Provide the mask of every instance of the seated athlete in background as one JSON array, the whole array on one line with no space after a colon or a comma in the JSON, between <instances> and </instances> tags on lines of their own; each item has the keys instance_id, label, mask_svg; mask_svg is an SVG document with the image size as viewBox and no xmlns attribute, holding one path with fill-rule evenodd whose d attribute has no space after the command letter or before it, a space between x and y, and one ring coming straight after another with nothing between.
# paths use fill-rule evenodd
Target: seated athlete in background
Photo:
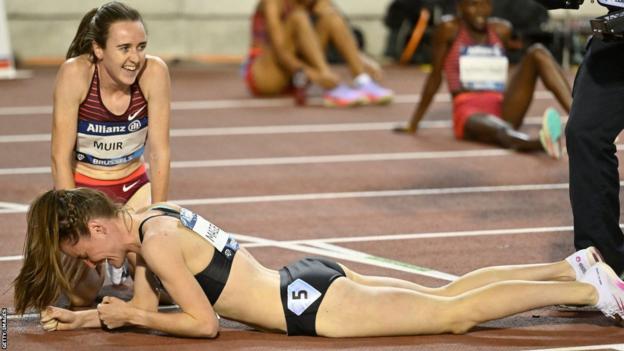
<instances>
[{"instance_id":1,"label":"seated athlete in background","mask_svg":"<svg viewBox=\"0 0 624 351\"><path fill-rule=\"evenodd\" d=\"M326 259L306 258L276 271L264 267L230 235L191 211L163 203L137 212L119 207L99 191L83 188L72 190L51 190L38 197L30 206L23 265L14 283L16 313L22 313L30 306L42 311L41 322L45 330L62 330L106 326L110 329L132 324L176 335L194 337L215 337L220 329L216 314L265 330L296 335L317 335L329 337L351 337L462 333L482 322L553 304L595 305L610 317L624 315L620 302L624 297L624 284L602 260L596 249L590 247L556 263L484 268L470 273L441 288L429 288L399 279L361 275L338 263ZM48 306L68 284L61 270L60 251L94 265L106 260L119 267L128 255L136 262L133 299L128 302L106 296L96 309L76 312ZM164 288L182 310L174 313L158 313L158 295Z\"/></svg>"},{"instance_id":2,"label":"seated athlete in background","mask_svg":"<svg viewBox=\"0 0 624 351\"><path fill-rule=\"evenodd\" d=\"M369 103L376 104L389 103L393 97L393 92L378 85L375 81L381 78L381 70L378 65L359 51L355 38L345 20L329 0L260 0L252 19L252 36L250 52L245 67L245 77L249 90L256 95L272 95L281 94L293 89L293 83L300 90L304 90L305 81L308 80L325 89L324 102L325 106L350 106ZM346 62L354 79L353 87L340 82L340 78L330 68L324 52L330 42L335 46ZM297 94L305 94L305 91L293 91Z\"/></svg>"},{"instance_id":3,"label":"seated athlete in background","mask_svg":"<svg viewBox=\"0 0 624 351\"><path fill-rule=\"evenodd\" d=\"M558 114L553 108L545 112L539 138L533 138L519 130L532 100L537 78L541 79L547 89L551 91L566 112L570 111L572 99L570 86L562 70L547 50L541 45L537 44L530 47L507 81L508 63L505 52L512 30L508 22L490 17L492 10L491 0L458 0L457 16L444 21L436 28L433 41L433 67L424 85L421 99L407 127L399 127L396 131L415 133L441 83L443 71L446 77L448 87L453 97L453 127L456 138L461 139L475 140L521 151L544 150L554 158L561 158L561 122Z\"/></svg>"},{"instance_id":4,"label":"seated athlete in background","mask_svg":"<svg viewBox=\"0 0 624 351\"><path fill-rule=\"evenodd\" d=\"M69 189L77 187L89 187L101 190L114 200L135 208L143 208L153 202L165 201L167 197L170 161L169 138L170 100L170 83L167 65L158 57L146 55L147 37L142 17L137 10L118 2L109 2L85 14L67 53L67 60L59 69L54 90L54 101L51 156L54 185L56 189ZM106 278L102 264L91 270L80 261L65 257L63 269L71 276L70 280L73 287L68 296L73 306L90 306ZM112 284L121 284L123 272L106 265ZM149 146L151 184L142 157L146 142Z\"/></svg>"}]
</instances>

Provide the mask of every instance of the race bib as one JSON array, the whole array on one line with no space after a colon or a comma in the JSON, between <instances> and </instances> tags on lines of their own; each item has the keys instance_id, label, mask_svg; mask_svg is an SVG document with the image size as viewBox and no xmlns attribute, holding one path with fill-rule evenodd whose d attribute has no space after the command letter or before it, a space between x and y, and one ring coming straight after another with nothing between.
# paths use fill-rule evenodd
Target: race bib
<instances>
[{"instance_id":1,"label":"race bib","mask_svg":"<svg viewBox=\"0 0 624 351\"><path fill-rule=\"evenodd\" d=\"M287 290L288 297L287 300L287 308L296 315L299 316L322 295L319 291L301 279L298 279L288 285Z\"/></svg>"},{"instance_id":2,"label":"race bib","mask_svg":"<svg viewBox=\"0 0 624 351\"><path fill-rule=\"evenodd\" d=\"M224 248L228 242L230 235L219 228L202 217L187 209L181 207L180 212L180 221L185 227L193 231L212 244L218 252L223 252Z\"/></svg>"},{"instance_id":3,"label":"race bib","mask_svg":"<svg viewBox=\"0 0 624 351\"><path fill-rule=\"evenodd\" d=\"M471 46L463 47L460 51L459 65L460 75L460 81L464 90L488 90L503 91L506 85L508 69L508 60L503 51L499 46L490 46L481 45L477 46Z\"/></svg>"}]
</instances>

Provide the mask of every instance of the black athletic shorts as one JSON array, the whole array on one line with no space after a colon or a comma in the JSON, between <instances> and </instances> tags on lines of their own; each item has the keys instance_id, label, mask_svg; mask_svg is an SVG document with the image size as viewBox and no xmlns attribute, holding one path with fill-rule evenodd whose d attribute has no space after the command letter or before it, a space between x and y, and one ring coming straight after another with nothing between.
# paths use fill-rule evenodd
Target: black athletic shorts
<instances>
[{"instance_id":1,"label":"black athletic shorts","mask_svg":"<svg viewBox=\"0 0 624 351\"><path fill-rule=\"evenodd\" d=\"M328 288L335 279L346 276L344 270L335 262L321 258L305 258L283 268L279 271L280 275L280 288L282 304L286 321L288 335L300 335L317 336L315 322L318 309L323 299Z\"/></svg>"}]
</instances>

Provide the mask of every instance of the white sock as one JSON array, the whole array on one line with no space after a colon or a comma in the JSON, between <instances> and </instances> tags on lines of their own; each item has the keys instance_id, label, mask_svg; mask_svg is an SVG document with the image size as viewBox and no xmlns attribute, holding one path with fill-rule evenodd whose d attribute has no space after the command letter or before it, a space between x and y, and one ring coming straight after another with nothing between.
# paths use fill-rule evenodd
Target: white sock
<instances>
[{"instance_id":1,"label":"white sock","mask_svg":"<svg viewBox=\"0 0 624 351\"><path fill-rule=\"evenodd\" d=\"M354 84L357 86L362 86L368 84L372 82L372 78L366 73L362 73L360 74L354 78Z\"/></svg>"},{"instance_id":2,"label":"white sock","mask_svg":"<svg viewBox=\"0 0 624 351\"><path fill-rule=\"evenodd\" d=\"M566 260L574 270L576 275L576 280L580 280L584 275L591 267L587 259L587 253L585 249L578 251L571 255L566 258Z\"/></svg>"}]
</instances>

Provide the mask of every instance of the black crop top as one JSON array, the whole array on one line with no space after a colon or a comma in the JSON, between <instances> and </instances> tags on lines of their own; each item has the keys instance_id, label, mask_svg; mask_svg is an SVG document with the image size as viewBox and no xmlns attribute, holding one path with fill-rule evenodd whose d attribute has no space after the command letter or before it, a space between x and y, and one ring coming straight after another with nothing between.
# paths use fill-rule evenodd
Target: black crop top
<instances>
[{"instance_id":1,"label":"black crop top","mask_svg":"<svg viewBox=\"0 0 624 351\"><path fill-rule=\"evenodd\" d=\"M222 252L213 247L214 252L212 260L205 269L194 276L202 288L212 305L216 303L228 279L234 257L239 247L238 243L231 236ZM139 231L140 241L143 242L143 226L146 221L153 218L163 216L168 216L180 219L180 213L170 208L158 206L151 209L163 212L147 218L142 221L139 226ZM160 280L156 279L161 285Z\"/></svg>"}]
</instances>

